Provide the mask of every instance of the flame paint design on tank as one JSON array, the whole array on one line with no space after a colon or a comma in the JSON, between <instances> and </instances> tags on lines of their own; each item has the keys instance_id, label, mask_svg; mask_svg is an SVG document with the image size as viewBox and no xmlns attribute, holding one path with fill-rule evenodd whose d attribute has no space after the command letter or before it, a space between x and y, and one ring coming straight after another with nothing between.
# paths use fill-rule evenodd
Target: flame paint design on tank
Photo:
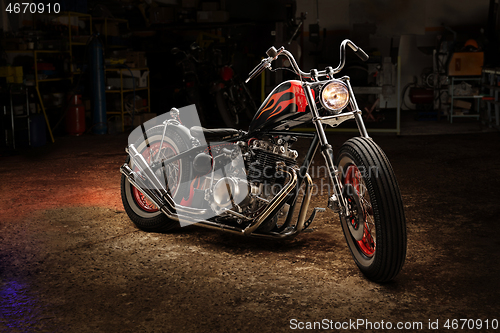
<instances>
[{"instance_id":1,"label":"flame paint design on tank","mask_svg":"<svg viewBox=\"0 0 500 333\"><path fill-rule=\"evenodd\" d=\"M266 117L266 120L274 116L279 114L290 106L291 108L290 112L305 112L307 102L302 87L298 81L290 81L276 89L277 91L272 94L265 105L263 106L255 119L259 119L261 116Z\"/></svg>"},{"instance_id":2,"label":"flame paint design on tank","mask_svg":"<svg viewBox=\"0 0 500 333\"><path fill-rule=\"evenodd\" d=\"M292 80L283 83L274 89L274 90L264 102L257 112L250 126L250 130L260 128L269 125L274 122L292 117L298 116L298 113L302 113L306 112L307 105L307 101L302 87L300 81Z\"/></svg>"}]
</instances>

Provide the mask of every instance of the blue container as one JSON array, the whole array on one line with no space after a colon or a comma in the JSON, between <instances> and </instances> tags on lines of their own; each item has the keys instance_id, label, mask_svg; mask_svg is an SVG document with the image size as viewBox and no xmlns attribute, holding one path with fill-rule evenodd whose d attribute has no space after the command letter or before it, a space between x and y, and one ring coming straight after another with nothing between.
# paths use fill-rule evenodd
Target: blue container
<instances>
[{"instance_id":1,"label":"blue container","mask_svg":"<svg viewBox=\"0 0 500 333\"><path fill-rule=\"evenodd\" d=\"M106 102L105 87L104 59L103 61L103 48L102 44L97 36L94 36L89 46L90 57L90 66L92 93L93 108L92 109L92 131L96 134L107 134Z\"/></svg>"},{"instance_id":2,"label":"blue container","mask_svg":"<svg viewBox=\"0 0 500 333\"><path fill-rule=\"evenodd\" d=\"M46 144L46 126L44 116L41 114L34 114L30 116L30 138L32 147L37 147L42 146Z\"/></svg>"}]
</instances>

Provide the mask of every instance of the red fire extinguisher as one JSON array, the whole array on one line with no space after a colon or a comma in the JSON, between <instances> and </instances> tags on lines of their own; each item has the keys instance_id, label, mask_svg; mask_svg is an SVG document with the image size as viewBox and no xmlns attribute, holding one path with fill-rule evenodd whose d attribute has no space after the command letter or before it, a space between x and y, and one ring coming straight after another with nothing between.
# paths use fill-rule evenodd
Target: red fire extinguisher
<instances>
[{"instance_id":1,"label":"red fire extinguisher","mask_svg":"<svg viewBox=\"0 0 500 333\"><path fill-rule=\"evenodd\" d=\"M71 95L66 116L66 130L70 135L77 136L82 135L85 131L85 108L81 100L81 95Z\"/></svg>"}]
</instances>

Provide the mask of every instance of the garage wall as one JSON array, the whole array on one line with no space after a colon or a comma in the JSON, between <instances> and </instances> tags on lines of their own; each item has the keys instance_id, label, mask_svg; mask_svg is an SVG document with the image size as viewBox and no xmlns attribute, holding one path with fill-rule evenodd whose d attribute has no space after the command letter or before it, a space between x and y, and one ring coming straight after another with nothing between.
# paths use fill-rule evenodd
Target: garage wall
<instances>
[{"instance_id":1,"label":"garage wall","mask_svg":"<svg viewBox=\"0 0 500 333\"><path fill-rule=\"evenodd\" d=\"M319 0L318 2L315 0L297 0L297 16L300 16L300 12L307 12L307 18L304 23L305 25L304 30L308 32L309 30L309 24L316 24L319 12L320 27L329 30L342 30L349 29L349 6L350 0L339 0L335 1L327 0Z\"/></svg>"},{"instance_id":2,"label":"garage wall","mask_svg":"<svg viewBox=\"0 0 500 333\"><path fill-rule=\"evenodd\" d=\"M444 24L449 26L482 24L486 25L489 5L489 0L437 0L425 0L426 14L425 22L426 27L436 27Z\"/></svg>"},{"instance_id":3,"label":"garage wall","mask_svg":"<svg viewBox=\"0 0 500 333\"><path fill-rule=\"evenodd\" d=\"M432 56L421 51L422 47L435 47L437 35L441 34L445 26L457 27L462 26L486 26L490 0L338 0L297 0L297 17L302 12L307 12L308 16L304 26L304 40L302 54L307 55L314 55L314 51L323 48L322 56L305 56L302 67L307 70L312 67L321 66L325 64L336 65L338 61L338 44L344 38L351 38L355 43L368 50L376 50L382 59L391 55L391 42L394 47L402 46L399 52L402 59L402 86L413 81L416 76L419 80L423 70L428 67L432 67ZM326 27L327 32L324 46L317 46L309 41L309 24L315 24L319 13L320 32ZM479 34L479 28L469 30L471 34ZM389 107L396 107L393 102Z\"/></svg>"},{"instance_id":4,"label":"garage wall","mask_svg":"<svg viewBox=\"0 0 500 333\"><path fill-rule=\"evenodd\" d=\"M365 23L369 22L377 24L377 34L399 35L405 33L425 34L425 28L439 27L443 25L451 26L481 24L486 23L489 4L489 0L364 0L297 0L297 16L302 12L308 12L308 17L305 23L305 31L309 30L309 24L315 23L319 11L320 26L329 30L339 30L350 29L354 23Z\"/></svg>"}]
</instances>

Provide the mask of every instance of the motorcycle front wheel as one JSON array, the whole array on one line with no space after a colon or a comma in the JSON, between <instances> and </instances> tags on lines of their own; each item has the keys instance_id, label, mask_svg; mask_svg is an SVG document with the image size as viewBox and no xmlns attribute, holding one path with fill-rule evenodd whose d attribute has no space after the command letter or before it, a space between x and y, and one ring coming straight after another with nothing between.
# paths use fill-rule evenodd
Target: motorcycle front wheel
<instances>
[{"instance_id":1,"label":"motorcycle front wheel","mask_svg":"<svg viewBox=\"0 0 500 333\"><path fill-rule=\"evenodd\" d=\"M121 181L121 196L123 205L126 212L129 217L138 228L145 231L160 232L167 231L179 227L179 222L169 218L161 212L155 204L150 201L128 181L126 177L122 174ZM147 131L145 136L147 140L141 138L134 144L139 153L141 153L147 162L149 163L160 154L162 159L169 158L181 152L186 151L189 147L177 132L171 129L167 130L161 149L160 146L163 133L163 126L156 126ZM165 173L167 176L168 189L176 202L176 199L184 197L189 191L187 184L190 176L190 164L182 158L165 166ZM132 170L137 171L128 156L126 161Z\"/></svg>"},{"instance_id":2,"label":"motorcycle front wheel","mask_svg":"<svg viewBox=\"0 0 500 333\"><path fill-rule=\"evenodd\" d=\"M249 121L252 121L257 111L257 108L253 99L247 87L242 83L241 84L238 88L239 90L240 88L240 96L241 102L243 105L244 111L246 116Z\"/></svg>"},{"instance_id":3,"label":"motorcycle front wheel","mask_svg":"<svg viewBox=\"0 0 500 333\"><path fill-rule=\"evenodd\" d=\"M369 138L358 137L349 140L341 147L337 161L343 187L343 194L347 201L349 212L347 216L341 216L342 229L349 248L356 263L363 274L371 280L377 282L386 282L394 279L401 270L405 262L407 245L406 224L402 201L399 188L391 164L382 149Z\"/></svg>"},{"instance_id":4,"label":"motorcycle front wheel","mask_svg":"<svg viewBox=\"0 0 500 333\"><path fill-rule=\"evenodd\" d=\"M216 93L216 104L222 119L226 127L231 128L236 128L240 124L240 120L239 116L234 107L233 103L231 102L229 94L226 91L220 90Z\"/></svg>"}]
</instances>

